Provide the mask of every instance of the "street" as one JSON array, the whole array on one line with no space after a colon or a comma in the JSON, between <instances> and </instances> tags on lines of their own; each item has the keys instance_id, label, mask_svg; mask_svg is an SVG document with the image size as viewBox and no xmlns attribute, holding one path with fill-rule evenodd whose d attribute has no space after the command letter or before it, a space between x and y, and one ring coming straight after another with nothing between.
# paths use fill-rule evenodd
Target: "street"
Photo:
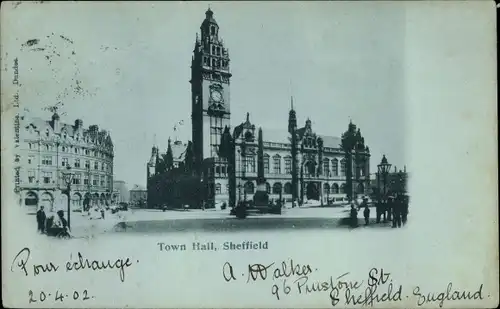
<instances>
[{"instance_id":1,"label":"street","mask_svg":"<svg viewBox=\"0 0 500 309\"><path fill-rule=\"evenodd\" d=\"M253 214L244 219L239 219L229 214L229 210L171 210L165 211L150 209L133 209L115 214L106 213L105 219L89 220L87 216L77 213L72 214L72 234L77 237L107 233L150 233L196 231L215 232L228 232L246 230L309 229L348 229L349 207L312 207L310 208L295 208L283 209L282 215L272 214ZM371 207L370 216L370 225L365 226L362 210L358 212L359 228L387 228L389 224L375 224L376 214L375 209Z\"/></svg>"}]
</instances>

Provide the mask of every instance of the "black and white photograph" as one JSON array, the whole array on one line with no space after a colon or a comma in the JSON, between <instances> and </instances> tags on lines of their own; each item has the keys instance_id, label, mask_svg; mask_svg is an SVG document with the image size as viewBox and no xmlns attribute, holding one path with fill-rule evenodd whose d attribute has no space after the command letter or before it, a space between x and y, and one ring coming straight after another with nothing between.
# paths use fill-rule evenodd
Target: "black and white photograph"
<instances>
[{"instance_id":1,"label":"black and white photograph","mask_svg":"<svg viewBox=\"0 0 500 309\"><path fill-rule=\"evenodd\" d=\"M408 2L377 1L287 2L35 2L12 1L2 4L2 235L3 305L11 307L68 308L74 307L103 308L354 308L361 307L484 308L498 305L498 186L496 151L496 76L495 5L486 1Z\"/></svg>"}]
</instances>

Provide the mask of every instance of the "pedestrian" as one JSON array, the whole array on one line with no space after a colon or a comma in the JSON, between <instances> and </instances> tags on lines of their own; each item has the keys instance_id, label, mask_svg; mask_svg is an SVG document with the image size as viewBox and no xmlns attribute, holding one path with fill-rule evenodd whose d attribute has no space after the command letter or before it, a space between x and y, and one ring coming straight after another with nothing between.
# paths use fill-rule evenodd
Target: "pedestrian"
<instances>
[{"instance_id":1,"label":"pedestrian","mask_svg":"<svg viewBox=\"0 0 500 309\"><path fill-rule=\"evenodd\" d=\"M103 208L102 207L100 211L101 213L101 218L104 219L105 219L105 209Z\"/></svg>"},{"instance_id":2,"label":"pedestrian","mask_svg":"<svg viewBox=\"0 0 500 309\"><path fill-rule=\"evenodd\" d=\"M351 227L357 227L358 223L358 217L357 219L358 211L353 202L351 205L350 215L351 223Z\"/></svg>"},{"instance_id":3,"label":"pedestrian","mask_svg":"<svg viewBox=\"0 0 500 309\"><path fill-rule=\"evenodd\" d=\"M44 211L44 206L41 206L36 215L38 230L39 233L44 233L45 231L46 215Z\"/></svg>"},{"instance_id":4,"label":"pedestrian","mask_svg":"<svg viewBox=\"0 0 500 309\"><path fill-rule=\"evenodd\" d=\"M364 210L365 225L369 225L370 209L369 209L367 204L366 203Z\"/></svg>"},{"instance_id":5,"label":"pedestrian","mask_svg":"<svg viewBox=\"0 0 500 309\"><path fill-rule=\"evenodd\" d=\"M69 229L67 221L64 217L64 211L62 210L58 210L57 213L59 221L61 224L62 229L61 230L56 236L61 237L70 237Z\"/></svg>"},{"instance_id":6,"label":"pedestrian","mask_svg":"<svg viewBox=\"0 0 500 309\"><path fill-rule=\"evenodd\" d=\"M376 223L380 223L381 216L381 212L380 201L377 200L375 203L376 207Z\"/></svg>"},{"instance_id":7,"label":"pedestrian","mask_svg":"<svg viewBox=\"0 0 500 309\"><path fill-rule=\"evenodd\" d=\"M397 226L397 217L395 214L395 207L396 207L393 195L388 198L388 202L387 207L390 215L392 212L392 217L388 220L392 221L392 228L396 228Z\"/></svg>"},{"instance_id":8,"label":"pedestrian","mask_svg":"<svg viewBox=\"0 0 500 309\"><path fill-rule=\"evenodd\" d=\"M408 202L408 198L405 194L405 196L403 196L403 200L402 215L402 224L405 225L407 221L409 201Z\"/></svg>"},{"instance_id":9,"label":"pedestrian","mask_svg":"<svg viewBox=\"0 0 500 309\"><path fill-rule=\"evenodd\" d=\"M402 195L398 194L397 198L396 196L395 207L395 212L397 227L400 228L401 228L402 224L402 214L403 202Z\"/></svg>"}]
</instances>

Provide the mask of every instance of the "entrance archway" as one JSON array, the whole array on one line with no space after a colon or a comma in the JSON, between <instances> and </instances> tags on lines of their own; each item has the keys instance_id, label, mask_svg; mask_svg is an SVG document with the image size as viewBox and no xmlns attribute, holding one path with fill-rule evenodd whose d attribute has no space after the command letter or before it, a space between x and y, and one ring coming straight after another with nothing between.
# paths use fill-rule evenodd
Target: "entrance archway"
<instances>
[{"instance_id":1,"label":"entrance archway","mask_svg":"<svg viewBox=\"0 0 500 309\"><path fill-rule=\"evenodd\" d=\"M50 212L54 211L53 207L53 203L54 201L53 197L50 193L46 192L43 192L40 199L40 206L44 206L45 210Z\"/></svg>"},{"instance_id":2,"label":"entrance archway","mask_svg":"<svg viewBox=\"0 0 500 309\"><path fill-rule=\"evenodd\" d=\"M31 191L29 192L27 192L24 203L25 205L26 206L35 209L38 207L38 197L36 193Z\"/></svg>"},{"instance_id":3,"label":"entrance archway","mask_svg":"<svg viewBox=\"0 0 500 309\"><path fill-rule=\"evenodd\" d=\"M317 184L314 182L310 182L307 184L306 191L306 196L308 200L319 200L319 190Z\"/></svg>"},{"instance_id":4,"label":"entrance archway","mask_svg":"<svg viewBox=\"0 0 500 309\"><path fill-rule=\"evenodd\" d=\"M72 206L71 206L73 210L80 209L81 209L82 205L82 198L80 193L77 192L73 194L72 199Z\"/></svg>"}]
</instances>

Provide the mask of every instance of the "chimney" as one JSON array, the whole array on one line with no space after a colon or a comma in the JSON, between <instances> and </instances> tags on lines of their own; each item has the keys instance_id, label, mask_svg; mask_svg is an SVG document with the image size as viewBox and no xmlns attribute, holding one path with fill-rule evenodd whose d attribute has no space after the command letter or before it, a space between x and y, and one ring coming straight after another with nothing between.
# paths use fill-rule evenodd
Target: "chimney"
<instances>
[{"instance_id":1,"label":"chimney","mask_svg":"<svg viewBox=\"0 0 500 309\"><path fill-rule=\"evenodd\" d=\"M52 117L52 126L53 130L55 133L59 133L60 131L60 118L58 114L56 113L54 113Z\"/></svg>"}]
</instances>

